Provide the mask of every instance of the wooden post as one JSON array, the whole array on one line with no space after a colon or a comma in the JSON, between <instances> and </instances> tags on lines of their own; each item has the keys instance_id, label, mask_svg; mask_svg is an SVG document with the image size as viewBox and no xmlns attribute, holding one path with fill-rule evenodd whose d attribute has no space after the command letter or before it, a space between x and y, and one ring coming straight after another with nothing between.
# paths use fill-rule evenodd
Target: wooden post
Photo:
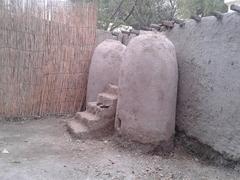
<instances>
[{"instance_id":1,"label":"wooden post","mask_svg":"<svg viewBox=\"0 0 240 180\"><path fill-rule=\"evenodd\" d=\"M216 20L222 20L223 18L223 14L221 12L217 11L214 11L210 13L218 19Z\"/></svg>"},{"instance_id":2,"label":"wooden post","mask_svg":"<svg viewBox=\"0 0 240 180\"><path fill-rule=\"evenodd\" d=\"M141 30L148 31L152 31L153 29L149 27L143 26L142 25Z\"/></svg>"},{"instance_id":3,"label":"wooden post","mask_svg":"<svg viewBox=\"0 0 240 180\"><path fill-rule=\"evenodd\" d=\"M130 36L131 32L130 31L122 30L121 31L122 33L127 35Z\"/></svg>"},{"instance_id":4,"label":"wooden post","mask_svg":"<svg viewBox=\"0 0 240 180\"><path fill-rule=\"evenodd\" d=\"M168 28L173 28L174 26L174 21L167 21L165 20L161 22L162 25Z\"/></svg>"},{"instance_id":5,"label":"wooden post","mask_svg":"<svg viewBox=\"0 0 240 180\"><path fill-rule=\"evenodd\" d=\"M131 33L137 35L137 37L140 33L140 30L137 30L133 29L132 28Z\"/></svg>"},{"instance_id":6,"label":"wooden post","mask_svg":"<svg viewBox=\"0 0 240 180\"><path fill-rule=\"evenodd\" d=\"M119 35L119 33L117 32L111 32L112 35L118 37Z\"/></svg>"},{"instance_id":7,"label":"wooden post","mask_svg":"<svg viewBox=\"0 0 240 180\"><path fill-rule=\"evenodd\" d=\"M186 26L185 25L185 21L183 20L178 19L174 19L174 21L177 25L178 23L180 27Z\"/></svg>"},{"instance_id":8,"label":"wooden post","mask_svg":"<svg viewBox=\"0 0 240 180\"><path fill-rule=\"evenodd\" d=\"M160 25L156 24L151 24L150 27L159 31L161 27Z\"/></svg>"},{"instance_id":9,"label":"wooden post","mask_svg":"<svg viewBox=\"0 0 240 180\"><path fill-rule=\"evenodd\" d=\"M198 23L201 22L201 17L194 15L193 14L190 18L194 20Z\"/></svg>"}]
</instances>

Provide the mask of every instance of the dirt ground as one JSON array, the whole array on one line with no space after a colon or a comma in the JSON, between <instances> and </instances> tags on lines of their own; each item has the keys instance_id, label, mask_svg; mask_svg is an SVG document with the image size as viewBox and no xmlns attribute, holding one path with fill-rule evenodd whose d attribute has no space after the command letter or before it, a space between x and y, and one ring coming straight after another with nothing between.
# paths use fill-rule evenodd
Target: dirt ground
<instances>
[{"instance_id":1,"label":"dirt ground","mask_svg":"<svg viewBox=\"0 0 240 180\"><path fill-rule=\"evenodd\" d=\"M181 180L236 180L240 179L240 173L234 169L211 165L201 161L196 157L187 153L186 150L179 145L175 148L175 152L169 156L159 156L150 154L142 151L136 146L131 145L127 143L122 143L120 139L115 136L97 140L84 140L86 141L72 139L67 132L65 126L66 119L60 118L48 118L37 120L29 120L18 122L0 122L0 150L7 149L10 154L4 154L0 152L0 180L81 180L110 179L143 180L141 179L152 180L168 180L174 179Z\"/></svg>"}]
</instances>

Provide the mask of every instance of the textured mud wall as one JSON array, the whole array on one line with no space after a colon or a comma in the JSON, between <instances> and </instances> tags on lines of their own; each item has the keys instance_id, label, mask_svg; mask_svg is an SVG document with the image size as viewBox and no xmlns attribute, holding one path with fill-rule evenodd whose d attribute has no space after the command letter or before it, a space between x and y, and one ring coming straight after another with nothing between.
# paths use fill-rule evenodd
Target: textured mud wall
<instances>
[{"instance_id":1,"label":"textured mud wall","mask_svg":"<svg viewBox=\"0 0 240 180\"><path fill-rule=\"evenodd\" d=\"M179 67L179 73L180 77L179 84L177 115L177 125L189 135L199 139L201 142L209 145L229 158L236 160L240 160L240 15L235 13L224 15L223 21L217 21L215 17L211 17L203 18L201 23L197 23L193 21L188 22L184 28L175 27L172 31L167 34L174 44L176 48Z\"/></svg>"}]
</instances>

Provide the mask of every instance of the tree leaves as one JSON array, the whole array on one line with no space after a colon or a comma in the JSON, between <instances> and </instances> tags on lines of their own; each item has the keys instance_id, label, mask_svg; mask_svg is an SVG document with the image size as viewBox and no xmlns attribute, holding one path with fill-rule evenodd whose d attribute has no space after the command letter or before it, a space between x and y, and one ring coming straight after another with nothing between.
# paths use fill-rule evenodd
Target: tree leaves
<instances>
[{"instance_id":1,"label":"tree leaves","mask_svg":"<svg viewBox=\"0 0 240 180\"><path fill-rule=\"evenodd\" d=\"M159 23L163 20L167 20L172 19L175 14L176 8L175 3L176 5L176 0L107 0L109 1L103 0L99 0L99 16L98 27L103 29L107 29L110 23L113 23L114 28L120 25L127 25L132 26L137 29L143 26L148 26L152 23Z\"/></svg>"},{"instance_id":2,"label":"tree leaves","mask_svg":"<svg viewBox=\"0 0 240 180\"><path fill-rule=\"evenodd\" d=\"M111 30L120 26L121 25L125 25L134 27L136 29L140 29L141 27L148 26L151 24L159 24L163 20L172 20L176 16L180 18L188 18L192 15L208 16L213 11L227 12L227 7L224 3L224 0L98 0L98 28L107 30L111 26ZM70 0L74 2L87 1L94 1L92 0Z\"/></svg>"},{"instance_id":3,"label":"tree leaves","mask_svg":"<svg viewBox=\"0 0 240 180\"><path fill-rule=\"evenodd\" d=\"M188 18L192 15L208 16L214 11L227 12L227 5L224 4L224 0L178 0L178 13L180 17L184 18Z\"/></svg>"}]
</instances>

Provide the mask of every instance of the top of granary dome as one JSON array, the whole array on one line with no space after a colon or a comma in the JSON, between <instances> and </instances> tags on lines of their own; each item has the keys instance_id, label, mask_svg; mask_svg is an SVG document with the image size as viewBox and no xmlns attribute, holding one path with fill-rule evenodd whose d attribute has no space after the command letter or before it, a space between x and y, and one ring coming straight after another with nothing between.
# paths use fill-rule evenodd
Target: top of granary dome
<instances>
[{"instance_id":1,"label":"top of granary dome","mask_svg":"<svg viewBox=\"0 0 240 180\"><path fill-rule=\"evenodd\" d=\"M161 46L167 48L176 50L173 44L165 35L166 34L160 33L146 33L148 34L143 34L136 37L131 40L128 46L133 46L145 49L146 48L153 48L151 49L157 48Z\"/></svg>"}]
</instances>

